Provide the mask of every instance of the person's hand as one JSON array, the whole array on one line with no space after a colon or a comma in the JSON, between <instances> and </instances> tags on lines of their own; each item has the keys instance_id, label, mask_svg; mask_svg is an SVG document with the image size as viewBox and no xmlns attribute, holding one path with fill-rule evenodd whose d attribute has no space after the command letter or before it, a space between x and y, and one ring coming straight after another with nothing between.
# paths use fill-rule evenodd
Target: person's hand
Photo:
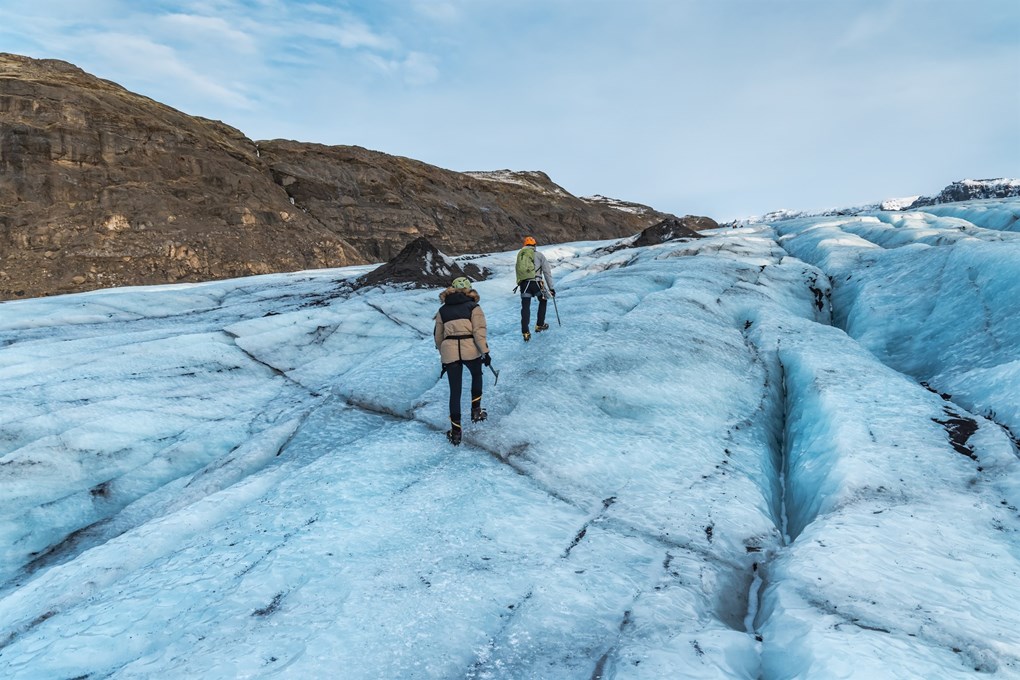
<instances>
[{"instance_id":1,"label":"person's hand","mask_svg":"<svg viewBox=\"0 0 1020 680\"><path fill-rule=\"evenodd\" d=\"M490 366L491 364L491 357L489 353L484 353L482 356L482 362L484 366Z\"/></svg>"},{"instance_id":2,"label":"person's hand","mask_svg":"<svg viewBox=\"0 0 1020 680\"><path fill-rule=\"evenodd\" d=\"M556 296L556 292L554 289L550 289L549 291L551 296L554 297Z\"/></svg>"}]
</instances>

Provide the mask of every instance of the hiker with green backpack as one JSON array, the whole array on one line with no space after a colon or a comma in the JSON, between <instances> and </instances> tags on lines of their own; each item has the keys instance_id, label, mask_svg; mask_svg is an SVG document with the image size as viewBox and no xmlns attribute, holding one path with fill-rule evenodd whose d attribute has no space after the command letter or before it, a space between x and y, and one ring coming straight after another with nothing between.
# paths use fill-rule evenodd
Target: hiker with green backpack
<instances>
[{"instance_id":1,"label":"hiker with green backpack","mask_svg":"<svg viewBox=\"0 0 1020 680\"><path fill-rule=\"evenodd\" d=\"M535 332L547 331L549 327L545 322L547 304L549 296L555 297L555 293L551 271L547 258L536 250L537 241L531 235L524 238L522 249L517 253L516 268L516 278L521 297L521 326L523 339L527 343L532 337L529 329L530 319L530 306L532 297L537 297L539 301L536 321Z\"/></svg>"}]
</instances>

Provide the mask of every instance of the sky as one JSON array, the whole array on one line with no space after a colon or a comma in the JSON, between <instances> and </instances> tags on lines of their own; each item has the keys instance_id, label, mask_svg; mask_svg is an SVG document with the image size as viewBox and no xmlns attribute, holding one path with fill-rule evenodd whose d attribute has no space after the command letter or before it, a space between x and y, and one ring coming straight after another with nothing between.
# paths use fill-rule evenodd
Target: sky
<instances>
[{"instance_id":1,"label":"sky","mask_svg":"<svg viewBox=\"0 0 1020 680\"><path fill-rule=\"evenodd\" d=\"M1020 4L1009 0L840 0L826 3L809 0L323 0L5 0L0 7L0 51L62 60L190 114L221 120L256 140L278 138L366 147L456 170L541 170L575 196L601 194L680 214L703 214L725 221L782 208L807 210L863 204L893 197L935 193L954 180L1020 176Z\"/></svg>"}]
</instances>

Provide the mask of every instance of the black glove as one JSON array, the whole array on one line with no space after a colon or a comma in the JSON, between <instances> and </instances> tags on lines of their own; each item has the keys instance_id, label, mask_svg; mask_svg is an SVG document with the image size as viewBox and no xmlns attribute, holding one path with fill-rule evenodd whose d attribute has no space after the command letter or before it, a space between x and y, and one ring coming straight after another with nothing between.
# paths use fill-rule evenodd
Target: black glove
<instances>
[{"instance_id":1,"label":"black glove","mask_svg":"<svg viewBox=\"0 0 1020 680\"><path fill-rule=\"evenodd\" d=\"M482 356L482 364L485 366L490 366L491 364L491 358L489 353L484 353Z\"/></svg>"},{"instance_id":2,"label":"black glove","mask_svg":"<svg viewBox=\"0 0 1020 680\"><path fill-rule=\"evenodd\" d=\"M554 289L550 289L549 292L552 297L554 297L556 296L556 292Z\"/></svg>"}]
</instances>

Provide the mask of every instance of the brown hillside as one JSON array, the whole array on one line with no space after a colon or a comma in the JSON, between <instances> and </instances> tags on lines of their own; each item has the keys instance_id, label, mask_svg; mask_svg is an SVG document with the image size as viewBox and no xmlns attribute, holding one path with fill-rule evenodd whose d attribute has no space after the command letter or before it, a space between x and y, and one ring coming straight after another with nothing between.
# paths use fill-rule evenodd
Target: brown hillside
<instances>
[{"instance_id":1,"label":"brown hillside","mask_svg":"<svg viewBox=\"0 0 1020 680\"><path fill-rule=\"evenodd\" d=\"M516 248L524 234L534 233L543 243L627 236L669 216L646 207L602 198L579 200L539 172L458 173L416 161L349 146L327 146L279 140L256 143L226 124L188 115L89 74L65 62L0 54L0 300L73 292L115 286L207 280L255 274L386 261L415 239L423 235L449 254Z\"/></svg>"},{"instance_id":2,"label":"brown hillside","mask_svg":"<svg viewBox=\"0 0 1020 680\"><path fill-rule=\"evenodd\" d=\"M192 117L90 75L64 62L32 59L0 54L0 299L71 292L111 286L203 280L314 267L337 266L363 261L359 253L326 227L294 207L257 155L255 145L236 130L218 122Z\"/></svg>"},{"instance_id":3,"label":"brown hillside","mask_svg":"<svg viewBox=\"0 0 1020 680\"><path fill-rule=\"evenodd\" d=\"M424 236L446 253L487 252L517 247L524 235L533 234L544 243L620 237L635 233L667 216L647 208L641 215L573 196L540 172L510 172L464 173L447 170L414 160L351 146L329 146L280 140L258 142L260 150L276 179L299 206L340 231L346 239L373 261L388 260L415 238Z\"/></svg>"}]
</instances>

